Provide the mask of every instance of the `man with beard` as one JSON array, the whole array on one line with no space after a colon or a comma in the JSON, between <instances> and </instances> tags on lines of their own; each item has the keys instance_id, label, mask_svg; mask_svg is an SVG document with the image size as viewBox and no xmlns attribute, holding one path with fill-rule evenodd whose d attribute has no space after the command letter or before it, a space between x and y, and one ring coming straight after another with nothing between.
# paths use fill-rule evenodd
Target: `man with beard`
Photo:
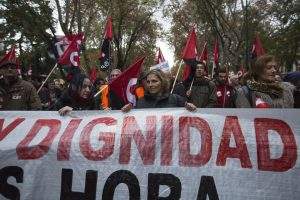
<instances>
[{"instance_id":1,"label":"man with beard","mask_svg":"<svg viewBox=\"0 0 300 200\"><path fill-rule=\"evenodd\" d=\"M216 84L216 89L217 103L216 107L221 108L233 108L234 106L234 91L233 87L230 86L228 82L228 74L226 68L222 68L220 69L215 82Z\"/></svg>"},{"instance_id":2,"label":"man with beard","mask_svg":"<svg viewBox=\"0 0 300 200\"><path fill-rule=\"evenodd\" d=\"M190 102L198 108L212 108L216 106L217 99L216 96L216 88L215 84L206 77L207 72L206 72L204 63L200 62L197 62L195 68L195 74L194 79L191 84L188 84L190 88L187 92L187 96L189 101Z\"/></svg>"},{"instance_id":3,"label":"man with beard","mask_svg":"<svg viewBox=\"0 0 300 200\"><path fill-rule=\"evenodd\" d=\"M22 80L18 76L18 72L16 63L10 62L4 62L0 67L0 78L1 76L0 84L0 88L2 88L2 99L3 97L2 106L2 110L37 110L41 109L41 103L35 88L30 82Z\"/></svg>"}]
</instances>

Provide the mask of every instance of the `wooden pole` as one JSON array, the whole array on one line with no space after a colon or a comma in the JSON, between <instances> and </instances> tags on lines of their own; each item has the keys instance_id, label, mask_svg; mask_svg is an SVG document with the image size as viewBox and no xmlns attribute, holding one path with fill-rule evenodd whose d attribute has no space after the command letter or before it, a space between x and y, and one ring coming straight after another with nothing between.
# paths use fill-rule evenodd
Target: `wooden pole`
<instances>
[{"instance_id":1,"label":"wooden pole","mask_svg":"<svg viewBox=\"0 0 300 200\"><path fill-rule=\"evenodd\" d=\"M39 89L38 88L37 93L39 93L42 88L49 78L54 71L58 64L57 62L50 72L46 78L43 82Z\"/></svg>"},{"instance_id":2,"label":"wooden pole","mask_svg":"<svg viewBox=\"0 0 300 200\"><path fill-rule=\"evenodd\" d=\"M108 87L108 85L104 86L104 87L100 89L101 90L97 92L94 96L95 99L104 89Z\"/></svg>"},{"instance_id":3,"label":"wooden pole","mask_svg":"<svg viewBox=\"0 0 300 200\"><path fill-rule=\"evenodd\" d=\"M189 90L191 90L194 82L194 77L190 86Z\"/></svg>"},{"instance_id":4,"label":"wooden pole","mask_svg":"<svg viewBox=\"0 0 300 200\"><path fill-rule=\"evenodd\" d=\"M183 62L183 60L181 60L181 61L178 68L175 79L173 83L172 90L171 89L171 94L172 94L177 80L178 78L179 72L182 66Z\"/></svg>"}]
</instances>

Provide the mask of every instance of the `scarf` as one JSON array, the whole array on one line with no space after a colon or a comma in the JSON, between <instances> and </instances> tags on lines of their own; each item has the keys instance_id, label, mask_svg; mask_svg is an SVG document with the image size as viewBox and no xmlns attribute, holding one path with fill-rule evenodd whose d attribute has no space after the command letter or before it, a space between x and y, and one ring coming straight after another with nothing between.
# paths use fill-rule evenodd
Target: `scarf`
<instances>
[{"instance_id":1,"label":"scarf","mask_svg":"<svg viewBox=\"0 0 300 200\"><path fill-rule=\"evenodd\" d=\"M261 82L256 81L253 79L247 81L247 85L251 90L263 93L265 93L271 96L271 97L280 98L283 96L283 92L284 88L282 88L278 82L274 82L270 83L259 81Z\"/></svg>"}]
</instances>

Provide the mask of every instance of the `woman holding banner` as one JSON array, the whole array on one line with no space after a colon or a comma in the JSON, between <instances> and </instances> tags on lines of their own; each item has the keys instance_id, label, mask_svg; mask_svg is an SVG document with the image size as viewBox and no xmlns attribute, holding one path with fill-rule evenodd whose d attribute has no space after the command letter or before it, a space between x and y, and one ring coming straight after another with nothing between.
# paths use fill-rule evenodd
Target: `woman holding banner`
<instances>
[{"instance_id":1,"label":"woman holding banner","mask_svg":"<svg viewBox=\"0 0 300 200\"><path fill-rule=\"evenodd\" d=\"M74 76L71 81L69 86L66 91L62 94L60 98L55 104L53 109L58 110L59 114L63 116L69 113L70 111L75 110L92 110L96 109L96 107L93 96L94 91L92 82L91 81L86 75L82 74L79 73Z\"/></svg>"},{"instance_id":2,"label":"woman holding banner","mask_svg":"<svg viewBox=\"0 0 300 200\"><path fill-rule=\"evenodd\" d=\"M276 80L277 68L277 63L274 56L270 55L263 55L257 59L254 65L252 66L248 76L245 77L245 85L238 89L235 103L237 108L250 108L248 107L257 108L293 108L294 101L293 98L293 92L294 88L291 84L284 82Z\"/></svg>"},{"instance_id":3,"label":"woman holding banner","mask_svg":"<svg viewBox=\"0 0 300 200\"><path fill-rule=\"evenodd\" d=\"M162 71L158 69L154 69L149 72L146 76L146 85L144 97L140 99L138 99L137 103L136 108L163 108L180 107L184 107L188 110L190 111L194 111L196 110L196 106L195 106L191 103L187 103L181 96L174 94L170 94L169 91L169 82L166 76ZM126 104L122 109L123 112L127 112L131 110L132 106L131 104Z\"/></svg>"}]
</instances>

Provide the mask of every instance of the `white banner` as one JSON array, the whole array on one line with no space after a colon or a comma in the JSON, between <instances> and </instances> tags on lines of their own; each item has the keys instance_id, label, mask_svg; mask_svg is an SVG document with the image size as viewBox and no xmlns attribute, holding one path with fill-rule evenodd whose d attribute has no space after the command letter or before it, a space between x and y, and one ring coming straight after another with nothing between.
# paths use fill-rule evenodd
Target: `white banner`
<instances>
[{"instance_id":1,"label":"white banner","mask_svg":"<svg viewBox=\"0 0 300 200\"><path fill-rule=\"evenodd\" d=\"M88 111L72 112L71 116L60 117L57 112L0 112L0 199L43 200L75 199L94 200L154 199L191 200L205 199L250 200L294 200L300 198L300 119L300 109L198 109L198 113L177 109L149 109L134 110L126 114L116 111Z\"/></svg>"},{"instance_id":2,"label":"white banner","mask_svg":"<svg viewBox=\"0 0 300 200\"><path fill-rule=\"evenodd\" d=\"M150 70L159 69L165 72L169 72L170 70L169 65L167 61L160 63L150 67Z\"/></svg>"}]
</instances>

